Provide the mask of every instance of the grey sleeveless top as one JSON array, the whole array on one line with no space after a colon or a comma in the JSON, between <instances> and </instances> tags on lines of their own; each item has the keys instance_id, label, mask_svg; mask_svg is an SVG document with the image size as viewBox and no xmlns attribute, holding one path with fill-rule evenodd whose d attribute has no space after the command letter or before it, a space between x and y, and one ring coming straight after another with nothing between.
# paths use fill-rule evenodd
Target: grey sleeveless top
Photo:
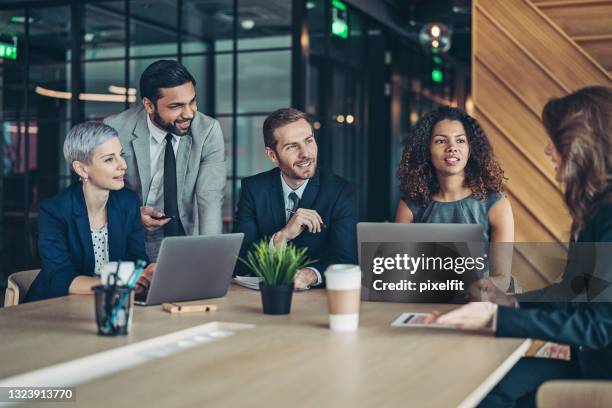
<instances>
[{"instance_id":1,"label":"grey sleeveless top","mask_svg":"<svg viewBox=\"0 0 612 408\"><path fill-rule=\"evenodd\" d=\"M492 206L506 195L499 193L492 193L486 199L480 200L470 196L457 201L447 202L433 201L426 205L422 205L417 202L410 199L402 198L412 212L413 216L413 222L418 223L448 223L481 224L483 227L484 235L483 237L486 243L490 240L490 229L488 213Z\"/></svg>"}]
</instances>

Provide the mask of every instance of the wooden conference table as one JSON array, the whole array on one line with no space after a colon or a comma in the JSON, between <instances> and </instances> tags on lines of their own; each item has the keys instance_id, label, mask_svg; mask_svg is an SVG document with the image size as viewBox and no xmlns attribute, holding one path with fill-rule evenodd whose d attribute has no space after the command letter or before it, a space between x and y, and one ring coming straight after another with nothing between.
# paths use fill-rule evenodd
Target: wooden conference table
<instances>
[{"instance_id":1,"label":"wooden conference table","mask_svg":"<svg viewBox=\"0 0 612 408\"><path fill-rule=\"evenodd\" d=\"M447 407L476 405L525 352L531 341L522 339L503 339L443 330L394 328L389 325L401 312L412 311L448 310L451 306L368 302L361 303L360 329L353 333L336 333L328 329L325 290L294 293L291 315L271 316L262 314L259 293L232 285L226 298L210 300L219 307L218 311L172 315L161 310L160 306L136 308L131 332L128 336L108 338L96 335L92 296L70 296L0 309L0 380L12 376L213 321L256 324L254 328L242 331L216 342L206 344L80 385L75 388L76 402L65 402L63 406L112 407L125 406L166 407L223 406L394 406ZM45 406L59 405L47 402Z\"/></svg>"}]
</instances>

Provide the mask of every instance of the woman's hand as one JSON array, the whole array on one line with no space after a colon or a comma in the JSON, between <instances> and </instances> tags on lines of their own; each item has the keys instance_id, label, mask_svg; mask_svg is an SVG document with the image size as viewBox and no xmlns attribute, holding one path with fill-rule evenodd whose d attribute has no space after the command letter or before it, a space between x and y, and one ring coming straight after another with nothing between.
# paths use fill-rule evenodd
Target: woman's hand
<instances>
[{"instance_id":1,"label":"woman's hand","mask_svg":"<svg viewBox=\"0 0 612 408\"><path fill-rule=\"evenodd\" d=\"M549 358L569 361L571 358L571 349L569 345L560 344L554 343L548 343L547 345L549 352Z\"/></svg>"},{"instance_id":2,"label":"woman's hand","mask_svg":"<svg viewBox=\"0 0 612 408\"><path fill-rule=\"evenodd\" d=\"M448 325L464 330L494 332L493 322L497 309L497 305L489 302L472 302L450 312L443 314L436 312L433 313L426 323L436 323Z\"/></svg>"},{"instance_id":3,"label":"woman's hand","mask_svg":"<svg viewBox=\"0 0 612 408\"><path fill-rule=\"evenodd\" d=\"M512 296L508 295L499 289L495 283L489 278L483 278L471 284L468 290L468 294L469 300L476 302L489 302L505 306L516 307L518 301Z\"/></svg>"}]
</instances>

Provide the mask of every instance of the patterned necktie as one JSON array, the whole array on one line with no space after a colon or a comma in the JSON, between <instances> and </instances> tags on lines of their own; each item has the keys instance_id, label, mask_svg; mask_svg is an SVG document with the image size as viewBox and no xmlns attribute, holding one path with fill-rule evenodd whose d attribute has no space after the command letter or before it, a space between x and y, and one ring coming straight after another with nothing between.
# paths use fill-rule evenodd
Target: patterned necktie
<instances>
[{"instance_id":1,"label":"patterned necktie","mask_svg":"<svg viewBox=\"0 0 612 408\"><path fill-rule=\"evenodd\" d=\"M290 197L289 198L293 204L292 209L291 207L291 212L287 218L287 221L297 210L299 206L300 197L294 192L291 192L288 197Z\"/></svg>"}]
</instances>

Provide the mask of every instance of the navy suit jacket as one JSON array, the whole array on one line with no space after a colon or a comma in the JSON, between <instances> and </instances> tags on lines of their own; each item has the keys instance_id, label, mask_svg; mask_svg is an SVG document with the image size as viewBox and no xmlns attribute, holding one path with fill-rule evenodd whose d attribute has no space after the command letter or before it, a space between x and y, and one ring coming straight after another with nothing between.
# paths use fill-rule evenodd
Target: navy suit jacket
<instances>
[{"instance_id":1,"label":"navy suit jacket","mask_svg":"<svg viewBox=\"0 0 612 408\"><path fill-rule=\"evenodd\" d=\"M79 275L94 276L95 261L91 233L87 210L81 182L74 184L56 196L40 203L38 225L38 246L42 264L41 271L31 286L25 298L26 302L67 295L72 281ZM117 191L110 191L107 206L109 261L127 261L148 260L145 249L139 208L140 204L137 194L124 188Z\"/></svg>"},{"instance_id":2,"label":"navy suit jacket","mask_svg":"<svg viewBox=\"0 0 612 408\"><path fill-rule=\"evenodd\" d=\"M598 264L598 280L589 279L589 272L582 271L587 281L584 287L588 296L592 292L605 296L606 302L549 302L524 302L523 299L533 299L532 292L519 297L520 308L498 307L496 335L502 337L529 337L572 345L572 355L579 366L583 378L603 378L612 379L612 303L609 302L612 279L612 253L607 246L596 254L594 250L582 252L590 252L591 256L598 255L596 262L591 258L582 260L583 268L590 269L594 264ZM612 203L602 207L591 219L580 234L577 242L612 242ZM561 283L549 288L555 293L562 293L565 286L575 282L575 271L566 270ZM581 261L574 259L577 264L572 268L577 268ZM535 295L541 295L543 291L535 291Z\"/></svg>"},{"instance_id":3,"label":"navy suit jacket","mask_svg":"<svg viewBox=\"0 0 612 408\"><path fill-rule=\"evenodd\" d=\"M326 226L320 233L311 233L306 229L291 242L298 248L308 248L307 255L316 262L310 266L318 269L322 276L328 265L338 263L357 264L356 230L357 218L354 203L354 192L348 181L317 169L315 175L309 180L299 203L299 207L317 211ZM241 185L241 193L233 232L241 232L245 235L239 256L244 259L253 244L265 238L269 239L286 225L285 216L286 212L279 168L278 168L243 179ZM242 262L238 260L235 273L240 274L249 274L250 272Z\"/></svg>"}]
</instances>

